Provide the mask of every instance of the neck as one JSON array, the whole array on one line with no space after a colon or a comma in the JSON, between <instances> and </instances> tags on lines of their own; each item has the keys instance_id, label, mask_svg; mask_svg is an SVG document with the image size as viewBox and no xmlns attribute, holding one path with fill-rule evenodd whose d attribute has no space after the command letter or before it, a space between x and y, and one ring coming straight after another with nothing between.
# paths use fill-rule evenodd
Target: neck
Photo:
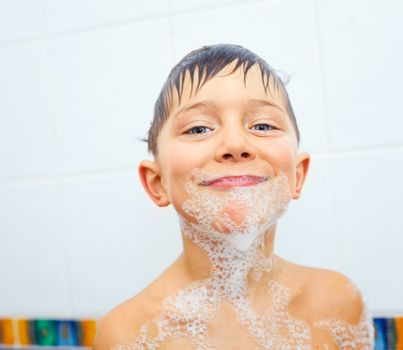
<instances>
[{"instance_id":1,"label":"neck","mask_svg":"<svg viewBox=\"0 0 403 350\"><path fill-rule=\"evenodd\" d=\"M196 231L186 224L182 224L183 252L180 258L188 279L192 282L209 278L225 278L240 285L233 287L246 288L255 288L262 280L259 276L264 272L266 276L264 283L267 283L267 276L269 279L273 272L273 249L275 236L276 224L272 225L269 229L254 238L249 247L245 250L240 250L235 247L231 246L230 242L225 239L213 238L207 233ZM232 233L227 233L228 237Z\"/></svg>"}]
</instances>

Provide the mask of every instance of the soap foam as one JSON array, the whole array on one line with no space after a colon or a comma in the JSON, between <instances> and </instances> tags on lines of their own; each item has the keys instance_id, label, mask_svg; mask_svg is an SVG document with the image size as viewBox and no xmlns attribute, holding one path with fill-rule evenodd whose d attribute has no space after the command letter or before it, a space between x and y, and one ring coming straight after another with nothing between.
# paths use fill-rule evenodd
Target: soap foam
<instances>
[{"instance_id":1,"label":"soap foam","mask_svg":"<svg viewBox=\"0 0 403 350\"><path fill-rule=\"evenodd\" d=\"M197 222L182 223L182 231L191 236L197 232L206 233L214 240L219 241L223 240L233 247L241 251L246 251L257 237L262 236L278 219L283 213L291 199L286 175L283 171L277 176L261 182L253 186L235 187L221 191L211 189L207 186L198 185L218 177L218 176L196 168L190 175L186 185L186 189L191 198L183 204L184 211L193 217Z\"/></svg>"},{"instance_id":2,"label":"soap foam","mask_svg":"<svg viewBox=\"0 0 403 350\"><path fill-rule=\"evenodd\" d=\"M157 349L162 345L177 339L186 339L196 350L212 350L217 348L209 333L209 327L225 302L232 307L240 324L250 335L256 345L255 349L304 350L312 349L311 328L305 321L293 318L288 312L291 295L290 289L274 280L268 281L266 293L269 303L265 311L259 313L254 309L247 277L251 270L253 278L259 281L264 273L270 273L272 266L272 256L266 256L263 251L265 234L286 210L291 198L287 175L283 172L254 186L236 187L218 190L199 185L218 176L198 169L190 174L185 186L190 198L183 203L183 210L191 219L180 217L181 228L184 235L202 249L207 255L211 264L211 272L208 278L194 282L163 301L163 311L157 318L144 324L135 343L129 347L116 347L116 349L128 349L132 350ZM339 320L325 320L315 326L329 330L335 342L342 349L371 349L370 325L364 317L358 326L351 326ZM152 328L155 334L149 335Z\"/></svg>"},{"instance_id":3,"label":"soap foam","mask_svg":"<svg viewBox=\"0 0 403 350\"><path fill-rule=\"evenodd\" d=\"M358 325L352 325L342 320L334 318L319 321L314 324L315 327L321 328L327 330L340 350L358 349L356 350L365 349L372 349L372 345L374 341L373 323L372 318L365 305L359 321Z\"/></svg>"}]
</instances>

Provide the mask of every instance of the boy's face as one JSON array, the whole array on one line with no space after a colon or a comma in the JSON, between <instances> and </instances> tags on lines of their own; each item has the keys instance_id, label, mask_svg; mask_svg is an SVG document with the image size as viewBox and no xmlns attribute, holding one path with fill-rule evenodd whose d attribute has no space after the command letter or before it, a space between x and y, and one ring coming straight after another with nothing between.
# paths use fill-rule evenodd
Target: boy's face
<instances>
[{"instance_id":1,"label":"boy's face","mask_svg":"<svg viewBox=\"0 0 403 350\"><path fill-rule=\"evenodd\" d=\"M297 154L298 146L295 132L288 116L281 92L271 84L267 92L263 88L260 69L256 65L248 71L245 85L243 72L239 69L230 75L226 75L232 67L230 65L215 77L205 83L197 94L191 93L190 79L186 78L181 103L174 101L170 110L170 115L160 133L158 143L158 155L154 162L144 161L139 168L140 176L147 191L156 204L162 206L172 203L179 214L184 215L182 205L189 196L184 187L190 173L195 169L199 169L222 176L255 175L273 177L284 171L287 175L289 188L292 198L299 198L309 165L309 155L305 153ZM198 85L196 80L192 86Z\"/></svg>"}]
</instances>

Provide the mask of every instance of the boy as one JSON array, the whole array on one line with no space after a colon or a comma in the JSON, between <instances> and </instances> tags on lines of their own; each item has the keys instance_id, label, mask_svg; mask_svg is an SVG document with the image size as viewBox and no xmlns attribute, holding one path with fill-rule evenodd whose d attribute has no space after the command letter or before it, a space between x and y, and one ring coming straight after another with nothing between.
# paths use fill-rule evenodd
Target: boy
<instances>
[{"instance_id":1,"label":"boy","mask_svg":"<svg viewBox=\"0 0 403 350\"><path fill-rule=\"evenodd\" d=\"M141 181L150 198L159 206L173 205L179 216L183 243L183 253L158 279L136 296L118 306L104 317L100 323L94 349L331 349L371 349L373 333L371 320L357 288L344 276L336 272L296 265L273 254L276 223L292 199L299 199L308 170L310 158L308 153L298 153L299 135L297 123L284 85L267 63L247 49L233 45L206 46L187 55L172 70L156 103L154 117L149 133L148 144L155 160L142 162L139 167Z\"/></svg>"}]
</instances>

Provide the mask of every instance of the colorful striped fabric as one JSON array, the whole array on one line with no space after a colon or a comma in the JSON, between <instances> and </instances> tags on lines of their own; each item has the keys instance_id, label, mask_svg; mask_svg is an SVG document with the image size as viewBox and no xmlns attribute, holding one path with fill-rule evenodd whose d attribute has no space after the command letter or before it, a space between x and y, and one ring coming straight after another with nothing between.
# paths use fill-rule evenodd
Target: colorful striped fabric
<instances>
[{"instance_id":1,"label":"colorful striped fabric","mask_svg":"<svg viewBox=\"0 0 403 350\"><path fill-rule=\"evenodd\" d=\"M69 347L69 349L76 347L84 347L91 348L95 334L96 328L96 320L58 320L36 319L8 319L0 319L0 348L6 349L11 344L15 350L21 345L25 350L31 346L37 348L41 346L47 347L52 346ZM374 318L375 334L375 350L403 350L403 317L395 318Z\"/></svg>"},{"instance_id":2,"label":"colorful striped fabric","mask_svg":"<svg viewBox=\"0 0 403 350\"><path fill-rule=\"evenodd\" d=\"M96 328L96 320L64 320L42 319L9 319L0 319L0 348L7 348L8 345L13 345L15 350L19 345L25 348L32 346L36 348L42 346L59 346L72 348L77 347L91 347L94 339Z\"/></svg>"},{"instance_id":3,"label":"colorful striped fabric","mask_svg":"<svg viewBox=\"0 0 403 350\"><path fill-rule=\"evenodd\" d=\"M403 317L399 317L395 318L374 318L375 332L375 350L403 350Z\"/></svg>"}]
</instances>

